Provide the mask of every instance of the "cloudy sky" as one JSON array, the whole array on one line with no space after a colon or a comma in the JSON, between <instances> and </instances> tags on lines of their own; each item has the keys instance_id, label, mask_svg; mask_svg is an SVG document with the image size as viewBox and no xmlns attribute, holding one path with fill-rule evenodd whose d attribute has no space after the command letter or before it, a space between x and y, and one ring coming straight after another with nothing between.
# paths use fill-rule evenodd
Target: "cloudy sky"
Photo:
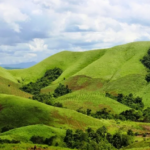
<instances>
[{"instance_id":1,"label":"cloudy sky","mask_svg":"<svg viewBox=\"0 0 150 150\"><path fill-rule=\"evenodd\" d=\"M149 0L0 0L0 64L15 63L35 61L38 62L51 55L64 50L81 51L94 49L111 47L117 45L135 41L145 41L150 40L150 5Z\"/></svg>"}]
</instances>

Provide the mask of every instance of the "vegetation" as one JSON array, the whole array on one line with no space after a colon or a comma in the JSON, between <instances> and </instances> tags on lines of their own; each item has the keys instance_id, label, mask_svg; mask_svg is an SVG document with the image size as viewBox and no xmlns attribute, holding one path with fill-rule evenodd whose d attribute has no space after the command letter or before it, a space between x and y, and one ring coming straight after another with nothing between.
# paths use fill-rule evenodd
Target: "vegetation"
<instances>
[{"instance_id":1,"label":"vegetation","mask_svg":"<svg viewBox=\"0 0 150 150\"><path fill-rule=\"evenodd\" d=\"M150 116L149 99L150 95L149 91L150 87L146 80L149 82L150 78L149 71L148 72L150 49L145 57L147 50L150 46L150 42L135 42L103 50L96 50L84 52L69 52L67 51L56 54L34 66L30 68L17 70L5 70L0 68L0 71L2 78L0 78L0 93L13 94L21 97L0 94L0 141L1 143L0 148L6 150L3 146L8 145L7 150L9 149L30 149L35 145L44 146L48 149L68 149L72 148L81 149L107 149L124 149L140 147L140 142L146 145L145 147L149 146L149 140ZM18 88L23 85L24 92ZM31 145L26 147L27 146L22 147L23 143ZM142 64L139 60L143 57ZM22 98L23 97L30 97L30 99ZM15 146L10 148L9 144ZM106 91L108 95L105 96ZM78 112L72 110L78 110Z\"/></svg>"},{"instance_id":2,"label":"vegetation","mask_svg":"<svg viewBox=\"0 0 150 150\"><path fill-rule=\"evenodd\" d=\"M147 55L144 56L141 60L141 61L144 65L144 66L148 68L148 70L147 74L145 78L147 82L150 82L150 47L147 52Z\"/></svg>"},{"instance_id":3,"label":"vegetation","mask_svg":"<svg viewBox=\"0 0 150 150\"><path fill-rule=\"evenodd\" d=\"M144 107L144 102L143 104L142 99L143 98L139 97L134 98L132 93L131 93L128 95L124 96L123 94L119 94L116 96L111 95L110 93L106 93L106 97L109 97L116 100L121 103L126 105L134 109L138 110L142 110Z\"/></svg>"},{"instance_id":4,"label":"vegetation","mask_svg":"<svg viewBox=\"0 0 150 150\"><path fill-rule=\"evenodd\" d=\"M23 86L21 89L26 92L30 93L34 95L35 94L39 94L41 89L42 88L49 85L52 81L56 80L62 73L62 70L59 68L55 68L50 70L49 70L45 72L44 76L37 80L35 83L31 82L28 84Z\"/></svg>"},{"instance_id":5,"label":"vegetation","mask_svg":"<svg viewBox=\"0 0 150 150\"><path fill-rule=\"evenodd\" d=\"M59 85L55 90L53 95L55 96L53 97L57 97L56 98L63 95L70 93L71 93L71 89L69 89L67 85L65 86L61 84L59 84Z\"/></svg>"},{"instance_id":6,"label":"vegetation","mask_svg":"<svg viewBox=\"0 0 150 150\"><path fill-rule=\"evenodd\" d=\"M106 150L113 149L117 148L118 149L125 146L129 145L132 142L131 137L126 134L122 134L118 132L113 135L107 132L107 130L105 126L101 126L103 127L97 129L96 132L90 128L87 129L86 132L82 132L84 131L77 129L74 134L73 131L69 129L66 131L66 135L64 139L64 140L66 144L69 148L75 148L83 150L99 150L103 149Z\"/></svg>"},{"instance_id":7,"label":"vegetation","mask_svg":"<svg viewBox=\"0 0 150 150\"><path fill-rule=\"evenodd\" d=\"M62 73L62 70L59 68L56 68L46 71L45 75L36 81L35 83L31 82L28 84L23 86L21 89L26 92L33 94L33 95L32 99L34 100L38 100L40 102L50 105L52 105L52 103L50 99L54 98L52 97L56 97L56 98L60 96L64 95L71 92L71 88L70 90L67 85L65 86L61 84L59 84L59 85L55 90L53 95L49 93L50 94L46 94L40 93L41 89L42 88L49 85L52 81L56 80Z\"/></svg>"}]
</instances>

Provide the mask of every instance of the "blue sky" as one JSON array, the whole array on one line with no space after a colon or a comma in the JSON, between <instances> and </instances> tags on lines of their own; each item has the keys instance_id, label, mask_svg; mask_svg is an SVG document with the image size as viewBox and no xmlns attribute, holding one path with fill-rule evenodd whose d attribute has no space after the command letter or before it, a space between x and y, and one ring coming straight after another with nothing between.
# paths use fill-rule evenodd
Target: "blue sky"
<instances>
[{"instance_id":1,"label":"blue sky","mask_svg":"<svg viewBox=\"0 0 150 150\"><path fill-rule=\"evenodd\" d=\"M137 41L146 41L150 40L150 17L149 13L150 9L150 4L148 0L101 0L0 0L0 64L8 64L34 61L38 62L54 54L64 50L78 51L82 51L101 48L106 48L130 42Z\"/></svg>"}]
</instances>

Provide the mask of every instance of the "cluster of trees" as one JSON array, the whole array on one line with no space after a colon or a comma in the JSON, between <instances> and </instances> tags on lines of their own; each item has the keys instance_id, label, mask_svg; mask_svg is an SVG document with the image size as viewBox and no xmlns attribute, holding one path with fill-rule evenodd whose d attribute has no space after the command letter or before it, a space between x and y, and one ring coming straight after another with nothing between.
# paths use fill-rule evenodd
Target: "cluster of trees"
<instances>
[{"instance_id":1,"label":"cluster of trees","mask_svg":"<svg viewBox=\"0 0 150 150\"><path fill-rule=\"evenodd\" d=\"M118 132L113 135L107 132L107 128L104 126L94 131L93 129L89 128L84 132L83 131L78 129L77 129L74 134L73 131L69 129L66 131L66 135L64 139L64 141L66 144L68 148L74 148L84 150L99 150L103 149L104 150L108 150L118 148L116 149L129 145L132 140L131 141L132 137L130 135L126 134L122 134L119 132Z\"/></svg>"},{"instance_id":2,"label":"cluster of trees","mask_svg":"<svg viewBox=\"0 0 150 150\"><path fill-rule=\"evenodd\" d=\"M128 95L119 94L116 96L111 95L110 93L106 93L106 97L109 97L116 100L121 103L130 107L137 110L142 110L144 107L144 103L142 102L142 98L140 97L133 97L133 94L131 93Z\"/></svg>"},{"instance_id":3,"label":"cluster of trees","mask_svg":"<svg viewBox=\"0 0 150 150\"><path fill-rule=\"evenodd\" d=\"M53 96L49 93L50 94L38 93L34 95L33 95L32 99L35 100L36 100L43 103L50 105L52 105L51 99Z\"/></svg>"},{"instance_id":4,"label":"cluster of trees","mask_svg":"<svg viewBox=\"0 0 150 150\"><path fill-rule=\"evenodd\" d=\"M111 112L111 111L106 108L104 108L95 112L96 113L92 113L92 110L91 109L87 109L87 111L83 111L82 109L78 109L77 111L84 114L91 116L95 118L102 119L102 118L105 119L115 119L124 120L122 121L128 120L142 122L150 122L150 107L149 107L144 110L143 111L139 110L132 109L124 111L119 114L115 114Z\"/></svg>"},{"instance_id":5,"label":"cluster of trees","mask_svg":"<svg viewBox=\"0 0 150 150\"><path fill-rule=\"evenodd\" d=\"M17 140L15 140L3 139L0 139L0 144L9 143L11 143L16 144L21 142Z\"/></svg>"},{"instance_id":6,"label":"cluster of trees","mask_svg":"<svg viewBox=\"0 0 150 150\"><path fill-rule=\"evenodd\" d=\"M91 116L95 118L102 119L102 118L105 119L116 119L116 117L117 119L116 114L114 114L109 110L106 108L104 108L95 112L95 114L94 112L93 114L91 109L86 109L88 110L84 111L80 108L76 110L78 111L76 112L79 112L85 114L89 116Z\"/></svg>"},{"instance_id":7,"label":"cluster of trees","mask_svg":"<svg viewBox=\"0 0 150 150\"><path fill-rule=\"evenodd\" d=\"M51 82L55 80L62 74L62 70L59 68L53 68L55 69L51 69L45 72L44 76L39 79L37 79L37 81L33 83L33 82L28 83L30 84L25 85L22 87L20 88L24 91L30 93L34 95L40 93L40 90L44 87L48 86Z\"/></svg>"},{"instance_id":8,"label":"cluster of trees","mask_svg":"<svg viewBox=\"0 0 150 150\"><path fill-rule=\"evenodd\" d=\"M64 86L66 85L59 84L59 85L55 90L53 94L47 93L49 94L46 94L40 93L41 89L42 88L49 85L52 81L56 80L62 73L62 70L59 68L55 68L47 71L46 72L43 77L42 77L35 82L36 83L30 82L29 84L25 85L22 87L20 88L24 91L32 94L33 95L32 99L34 100L38 100L40 102L45 103L49 105L52 105L51 99L55 97L56 98L60 96L64 95L71 92L71 89L69 89L68 85ZM61 107L62 107L62 103L61 105L59 104L57 105L56 103L56 106Z\"/></svg>"},{"instance_id":9,"label":"cluster of trees","mask_svg":"<svg viewBox=\"0 0 150 150\"><path fill-rule=\"evenodd\" d=\"M141 121L139 122L150 122L150 107L146 108L146 109L142 111L138 110L140 111L137 111L133 109L124 111L121 113L120 112L119 119L124 120Z\"/></svg>"},{"instance_id":10,"label":"cluster of trees","mask_svg":"<svg viewBox=\"0 0 150 150\"><path fill-rule=\"evenodd\" d=\"M62 85L61 82L58 87L54 90L54 92L53 96L57 98L58 97L66 94L71 93L71 89L69 89L68 85L64 86L66 85Z\"/></svg>"},{"instance_id":11,"label":"cluster of trees","mask_svg":"<svg viewBox=\"0 0 150 150\"><path fill-rule=\"evenodd\" d=\"M53 136L49 138L46 138L46 139L40 136L33 136L30 138L30 142L31 141L35 144L45 144L50 146L53 145L58 146L58 143L54 143L54 141L57 137L58 136Z\"/></svg>"},{"instance_id":12,"label":"cluster of trees","mask_svg":"<svg viewBox=\"0 0 150 150\"><path fill-rule=\"evenodd\" d=\"M150 47L149 49L146 56L145 56L141 59L141 63L142 62L144 66L148 68L148 70L147 74L145 78L147 82L150 82Z\"/></svg>"}]
</instances>

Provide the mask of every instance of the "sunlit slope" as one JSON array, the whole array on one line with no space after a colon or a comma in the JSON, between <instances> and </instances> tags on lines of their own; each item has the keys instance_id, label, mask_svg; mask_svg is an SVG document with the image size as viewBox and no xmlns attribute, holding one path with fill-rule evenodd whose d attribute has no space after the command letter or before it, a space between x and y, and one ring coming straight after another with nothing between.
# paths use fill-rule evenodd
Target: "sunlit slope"
<instances>
[{"instance_id":1,"label":"sunlit slope","mask_svg":"<svg viewBox=\"0 0 150 150\"><path fill-rule=\"evenodd\" d=\"M140 61L141 58L145 55L147 51L150 46L150 42L133 42L135 43L131 43L123 45L117 46L104 50L95 50L83 52L72 52L66 51L58 53L46 59L34 66L30 68L19 70L11 70L9 71L16 79L25 80L25 82L33 81L40 77L44 74L46 70L56 67L62 68L63 72L63 73L55 83L71 76L80 75L85 75L94 78L102 78L108 80L114 80L127 75L132 74L146 74L146 70L142 63Z\"/></svg>"},{"instance_id":2,"label":"sunlit slope","mask_svg":"<svg viewBox=\"0 0 150 150\"><path fill-rule=\"evenodd\" d=\"M52 127L40 124L36 125L31 125L27 126L14 129L11 130L3 133L1 133L0 138L0 139L4 139L15 140L23 142L30 142L30 140L32 136L39 136L45 138L49 138L55 136L59 137L60 139L57 138L57 140L59 140L63 141L63 139L65 135L66 131L63 129Z\"/></svg>"},{"instance_id":3,"label":"sunlit slope","mask_svg":"<svg viewBox=\"0 0 150 150\"><path fill-rule=\"evenodd\" d=\"M14 127L12 128L20 127L28 125L41 124L43 124L51 126L64 128L83 129L87 128L88 126L95 127L106 125L106 126L111 124L115 121L103 120L99 120L82 114L75 111L69 109L59 108L47 105L43 103L41 103L37 101L32 100L14 96L2 95L0 95L0 129L3 127Z\"/></svg>"},{"instance_id":4,"label":"sunlit slope","mask_svg":"<svg viewBox=\"0 0 150 150\"><path fill-rule=\"evenodd\" d=\"M69 77L73 75L84 68L104 55L105 51L106 50L92 50L94 51L80 52L72 52L66 51L58 53L46 59L34 66L30 68L17 70L10 70L9 72L17 79L24 80L25 82L34 81L38 78L42 77L46 71L46 70L51 69L55 68L53 67L58 67L62 69L63 70L63 74L59 77L58 81Z\"/></svg>"},{"instance_id":5,"label":"sunlit slope","mask_svg":"<svg viewBox=\"0 0 150 150\"><path fill-rule=\"evenodd\" d=\"M80 90L82 91L78 91L62 96L55 100L55 102L59 102L63 104L63 106L69 108L69 109L78 110L78 109L82 110L86 112L87 109L91 109L93 113L94 112L97 111L101 109L106 108L112 112L115 113L119 113L128 109L130 109L130 108L118 102L107 97L105 97L105 95L100 92L95 92Z\"/></svg>"},{"instance_id":6,"label":"sunlit slope","mask_svg":"<svg viewBox=\"0 0 150 150\"><path fill-rule=\"evenodd\" d=\"M19 89L20 87L19 83L16 83L12 81L0 76L0 94L6 94L19 96L29 98L27 97L32 97L32 95L23 91Z\"/></svg>"},{"instance_id":7,"label":"sunlit slope","mask_svg":"<svg viewBox=\"0 0 150 150\"><path fill-rule=\"evenodd\" d=\"M11 81L15 82L16 84L17 82L17 81L13 76L13 75L9 73L9 71L1 67L0 68L0 77L2 77L10 80Z\"/></svg>"},{"instance_id":8,"label":"sunlit slope","mask_svg":"<svg viewBox=\"0 0 150 150\"><path fill-rule=\"evenodd\" d=\"M95 78L101 78L109 80L114 80L121 77L131 74L146 74L146 70L142 63L140 61L141 58L145 55L147 51L150 46L150 42L133 42L135 43L131 43L114 47L113 48L107 49L106 53L99 59L89 65L77 73L75 74L78 75L86 75Z\"/></svg>"}]
</instances>

